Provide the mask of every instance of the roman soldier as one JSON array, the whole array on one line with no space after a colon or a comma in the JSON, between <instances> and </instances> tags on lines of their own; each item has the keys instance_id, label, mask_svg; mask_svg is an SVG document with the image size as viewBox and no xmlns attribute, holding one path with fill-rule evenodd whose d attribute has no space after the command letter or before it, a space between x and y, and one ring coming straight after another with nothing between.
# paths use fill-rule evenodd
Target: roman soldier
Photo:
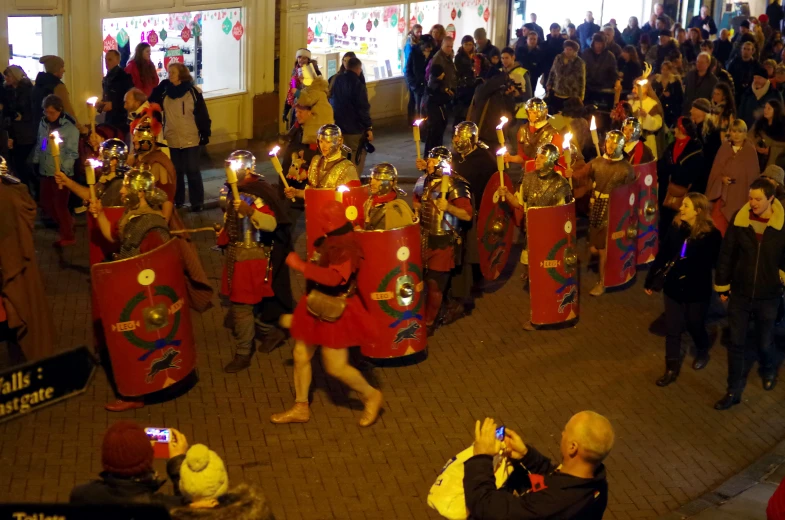
<instances>
[{"instance_id":1,"label":"roman soldier","mask_svg":"<svg viewBox=\"0 0 785 520\"><path fill-rule=\"evenodd\" d=\"M171 219L173 213L176 188L176 170L171 160L161 149L158 138L162 130L162 111L160 105L153 103L141 111L131 124L131 129L134 151L134 155L129 161L129 165L133 166L142 163L146 164L155 178L157 187L165 192L168 199L162 206L162 211L167 221Z\"/></svg>"},{"instance_id":2,"label":"roman soldier","mask_svg":"<svg viewBox=\"0 0 785 520\"><path fill-rule=\"evenodd\" d=\"M370 182L369 186L370 196L364 204L364 230L387 230L402 227L414 222L415 216L408 204L403 200L398 198L398 194L407 195L397 184L397 170L391 163L381 163L374 166L371 170Z\"/></svg>"},{"instance_id":3,"label":"roman soldier","mask_svg":"<svg viewBox=\"0 0 785 520\"><path fill-rule=\"evenodd\" d=\"M589 219L589 235L590 251L592 255L599 255L599 266L600 280L590 292L591 296L600 296L605 292L604 283L604 276L607 257L606 243L608 238L608 224L609 202L611 193L616 187L635 182L635 173L633 167L624 157L624 149L625 141L623 133L615 130L607 133L604 144L605 150L603 156L593 159L589 164L589 177L592 182L593 189Z\"/></svg>"},{"instance_id":4,"label":"roman soldier","mask_svg":"<svg viewBox=\"0 0 785 520\"><path fill-rule=\"evenodd\" d=\"M624 157L633 165L643 164L654 161L654 156L652 152L644 142L640 140L641 134L641 125L637 118L633 117L627 117L622 124L621 129L625 139L624 152Z\"/></svg>"},{"instance_id":5,"label":"roman soldier","mask_svg":"<svg viewBox=\"0 0 785 520\"><path fill-rule=\"evenodd\" d=\"M357 171L351 160L345 158L343 154L343 137L340 129L337 125L328 124L321 127L317 133L317 141L321 155L314 156L308 170L308 186L316 188L336 188L342 185L351 187L361 185ZM284 190L285 197L290 199L294 197L304 198L304 189L298 189L291 186Z\"/></svg>"},{"instance_id":6,"label":"roman soldier","mask_svg":"<svg viewBox=\"0 0 785 520\"><path fill-rule=\"evenodd\" d=\"M535 159L538 150L544 144L553 143L560 151L564 137L548 122L548 109L546 103L538 98L531 98L525 104L525 108L528 118L528 124L522 124L517 134L518 148L518 155L505 154L505 162L524 164L528 161Z\"/></svg>"},{"instance_id":7,"label":"roman soldier","mask_svg":"<svg viewBox=\"0 0 785 520\"><path fill-rule=\"evenodd\" d=\"M122 187L124 174L128 171L127 161L128 157L128 146L119 139L108 139L100 144L98 155L101 161L100 170L101 174L96 180L95 189L97 198L101 200L102 205L106 207L118 207L123 205L120 193ZM61 172L57 172L55 176L58 184L68 189L84 201L90 201L90 192L88 187L81 185Z\"/></svg>"},{"instance_id":8,"label":"roman soldier","mask_svg":"<svg viewBox=\"0 0 785 520\"><path fill-rule=\"evenodd\" d=\"M254 155L247 151L239 150L229 155L226 161L237 173L237 189L240 199L235 201L232 190L225 184L220 193L221 206L224 211L224 227L218 237L218 245L226 249L227 255L222 277L221 291L230 301L230 313L235 349L234 359L223 369L228 373L236 373L249 367L254 350L254 340L257 333L262 337L261 351L270 352L285 341L286 333L278 327L279 316L291 313L293 308L289 274L284 264L287 254L292 251L288 215L275 187L266 182L255 170L256 162Z\"/></svg>"},{"instance_id":9,"label":"roman soldier","mask_svg":"<svg viewBox=\"0 0 785 520\"><path fill-rule=\"evenodd\" d=\"M362 248L355 236L351 222L346 218L344 205L336 201L330 201L320 207L319 218L322 228L322 235L316 242L316 253L308 263L292 251L285 261L292 269L302 272L307 282L307 290L300 300L291 319L290 334L296 341L293 354L294 366L295 404L289 410L270 416L274 424L303 423L310 419L309 392L312 376L311 361L317 349L321 345L322 362L326 372L341 381L359 394L365 406L359 421L360 427L368 427L377 420L383 401L382 393L370 385L359 371L349 364L349 347L373 342L376 335L374 328L375 322L356 291L356 283L363 256Z\"/></svg>"},{"instance_id":10,"label":"roman soldier","mask_svg":"<svg viewBox=\"0 0 785 520\"><path fill-rule=\"evenodd\" d=\"M466 232L474 214L471 188L467 180L451 172L452 154L444 147L435 147L429 151L426 163L426 172L416 183L414 197L415 212L419 213L424 247L425 278L427 294L424 316L429 335L433 334L437 326L437 317L450 282L451 275L455 267L461 264L463 257L463 246L466 242Z\"/></svg>"}]
</instances>

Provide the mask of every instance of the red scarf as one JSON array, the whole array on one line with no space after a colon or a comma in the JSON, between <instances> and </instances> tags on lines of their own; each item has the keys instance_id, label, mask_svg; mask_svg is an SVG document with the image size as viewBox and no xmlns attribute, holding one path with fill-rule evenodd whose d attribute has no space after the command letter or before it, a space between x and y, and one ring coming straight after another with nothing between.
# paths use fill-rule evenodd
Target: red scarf
<instances>
[{"instance_id":1,"label":"red scarf","mask_svg":"<svg viewBox=\"0 0 785 520\"><path fill-rule=\"evenodd\" d=\"M372 195L371 203L373 207L374 206L385 203L389 202L397 198L397 191L393 190L387 194L379 196L380 195Z\"/></svg>"},{"instance_id":2,"label":"red scarf","mask_svg":"<svg viewBox=\"0 0 785 520\"><path fill-rule=\"evenodd\" d=\"M639 141L633 149L632 159L632 164L637 166L641 162L643 154L643 146L645 146L642 141Z\"/></svg>"},{"instance_id":3,"label":"red scarf","mask_svg":"<svg viewBox=\"0 0 785 520\"><path fill-rule=\"evenodd\" d=\"M676 163L679 157L682 153L690 140L690 137L686 137L675 140L673 152L673 162Z\"/></svg>"}]
</instances>

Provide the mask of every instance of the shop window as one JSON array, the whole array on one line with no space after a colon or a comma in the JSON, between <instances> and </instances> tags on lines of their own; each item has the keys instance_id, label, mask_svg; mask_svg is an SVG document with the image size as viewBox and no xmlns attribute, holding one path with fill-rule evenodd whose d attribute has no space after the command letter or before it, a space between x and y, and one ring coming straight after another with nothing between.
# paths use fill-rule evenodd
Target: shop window
<instances>
[{"instance_id":1,"label":"shop window","mask_svg":"<svg viewBox=\"0 0 785 520\"><path fill-rule=\"evenodd\" d=\"M491 2L484 2L477 0L470 0L460 3L453 0L431 0L429 1L410 3L409 26L418 23L422 25L424 33L428 33L433 25L440 24L444 26L448 35L452 35L456 42L453 49L457 50L464 35L472 35L477 28L484 28L489 32L489 19L497 14L492 12Z\"/></svg>"},{"instance_id":2,"label":"shop window","mask_svg":"<svg viewBox=\"0 0 785 520\"><path fill-rule=\"evenodd\" d=\"M18 65L23 68L30 79L34 81L38 73L44 71L44 66L38 62L42 55L60 55L60 16L13 16L8 18L8 36L10 52L10 64ZM68 65L66 63L66 74Z\"/></svg>"},{"instance_id":3,"label":"shop window","mask_svg":"<svg viewBox=\"0 0 785 520\"><path fill-rule=\"evenodd\" d=\"M137 44L147 41L152 47L151 57L161 80L168 78L166 68L170 62L181 62L190 70L195 82L207 97L211 97L236 93L244 91L243 64L245 22L243 8L238 8L136 16L103 20L103 50L116 49L121 53L121 65L125 66L133 54Z\"/></svg>"},{"instance_id":4,"label":"shop window","mask_svg":"<svg viewBox=\"0 0 785 520\"><path fill-rule=\"evenodd\" d=\"M307 47L312 53L323 76L328 79L337 72L341 65L341 59L344 53L353 51L362 62L366 81L374 81L402 76L403 64L403 49L405 41L406 27L403 4L383 7L348 10L313 14L308 15L308 24Z\"/></svg>"}]
</instances>

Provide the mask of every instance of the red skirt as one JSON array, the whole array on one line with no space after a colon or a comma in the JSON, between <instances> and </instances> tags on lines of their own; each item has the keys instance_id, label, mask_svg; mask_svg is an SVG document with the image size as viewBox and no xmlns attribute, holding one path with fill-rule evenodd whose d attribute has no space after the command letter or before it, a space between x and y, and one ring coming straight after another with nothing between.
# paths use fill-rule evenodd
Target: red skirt
<instances>
[{"instance_id":1,"label":"red skirt","mask_svg":"<svg viewBox=\"0 0 785 520\"><path fill-rule=\"evenodd\" d=\"M265 281L268 261L264 259L253 259L235 262L230 292L229 287L226 263L223 267L221 293L229 298L231 302L246 304L257 304L263 299L274 295L272 287L272 270L266 282Z\"/></svg>"},{"instance_id":2,"label":"red skirt","mask_svg":"<svg viewBox=\"0 0 785 520\"><path fill-rule=\"evenodd\" d=\"M310 345L318 345L329 348L340 349L372 343L375 339L376 331L373 325L375 321L357 295L348 298L346 307L342 315L337 321L330 323L319 319L310 314L307 308L306 298L305 294L300 300L294 312L290 332L292 338L302 341Z\"/></svg>"}]
</instances>

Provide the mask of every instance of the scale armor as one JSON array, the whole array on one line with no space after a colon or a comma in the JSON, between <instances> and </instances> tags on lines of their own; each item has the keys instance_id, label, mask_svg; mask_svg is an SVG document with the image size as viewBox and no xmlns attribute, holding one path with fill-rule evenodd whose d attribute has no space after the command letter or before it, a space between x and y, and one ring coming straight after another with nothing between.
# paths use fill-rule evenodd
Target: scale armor
<instances>
[{"instance_id":1,"label":"scale armor","mask_svg":"<svg viewBox=\"0 0 785 520\"><path fill-rule=\"evenodd\" d=\"M421 217L420 222L423 235L448 235L456 233L460 229L461 221L455 216L445 212L441 221L439 221L439 211L431 201L441 198L441 190L442 176L437 174L423 178L421 196L422 205L420 212ZM447 176L448 182L447 200L451 201L463 197L468 197L471 201L472 197L470 185L465 178L454 173ZM414 189L417 194L418 185Z\"/></svg>"},{"instance_id":2,"label":"scale armor","mask_svg":"<svg viewBox=\"0 0 785 520\"><path fill-rule=\"evenodd\" d=\"M354 164L349 160L341 157L335 161L328 163L325 157L321 155L317 155L312 159L308 172L308 182L310 186L317 188L336 188L351 181L360 180Z\"/></svg>"},{"instance_id":3,"label":"scale armor","mask_svg":"<svg viewBox=\"0 0 785 520\"><path fill-rule=\"evenodd\" d=\"M543 145L552 143L554 136L558 134L557 130L548 123L544 126L532 133L528 124L521 125L519 140L523 147L523 151L526 157L531 158L535 157L538 149Z\"/></svg>"},{"instance_id":4,"label":"scale armor","mask_svg":"<svg viewBox=\"0 0 785 520\"><path fill-rule=\"evenodd\" d=\"M138 215L134 215L129 218L122 231L122 242L119 252L114 254L114 260L121 260L137 256L141 254L140 248L143 241L149 233L157 233L161 238L163 242L168 242L171 238L167 222L162 215L154 213L146 213Z\"/></svg>"},{"instance_id":5,"label":"scale armor","mask_svg":"<svg viewBox=\"0 0 785 520\"><path fill-rule=\"evenodd\" d=\"M548 207L570 202L572 195L569 183L565 178L553 170L547 170L544 172L537 172L534 175L530 174L524 175L521 185L522 202L526 209L537 207Z\"/></svg>"}]
</instances>

